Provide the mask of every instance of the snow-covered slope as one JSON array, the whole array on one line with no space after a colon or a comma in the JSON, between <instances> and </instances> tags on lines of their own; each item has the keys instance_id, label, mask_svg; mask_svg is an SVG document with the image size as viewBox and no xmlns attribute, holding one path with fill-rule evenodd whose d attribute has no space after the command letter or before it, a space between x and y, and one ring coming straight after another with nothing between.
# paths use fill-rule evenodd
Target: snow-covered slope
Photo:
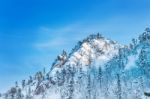
<instances>
[{"instance_id":1,"label":"snow-covered slope","mask_svg":"<svg viewBox=\"0 0 150 99\"><path fill-rule=\"evenodd\" d=\"M20 84L16 83L15 87L13 87L4 94L3 93L0 99L148 99L149 94L150 90L150 30L148 27L144 33L140 35L138 39L133 39L131 44L129 46L125 46L118 44L118 43L103 37L99 34L89 36L82 41L78 42L78 44L72 50L70 54L68 54L64 51L56 58L51 67L50 71L46 74L45 70L38 72L33 76L32 76L27 80L23 80Z\"/></svg>"},{"instance_id":2,"label":"snow-covered slope","mask_svg":"<svg viewBox=\"0 0 150 99\"><path fill-rule=\"evenodd\" d=\"M83 71L87 71L88 68L93 62L96 68L100 67L98 66L103 66L110 60L115 56L118 55L118 52L120 48L122 48L124 47L118 44L118 43L107 39L102 37L99 34L95 35L91 35L82 42L79 42L75 47L71 54L69 56L67 60L66 58L61 60L60 61L59 67L58 64L53 65L52 68L53 68L51 72L50 71L50 75L53 79L54 77L54 75L61 69L67 68L68 65L72 67L79 68L79 67L83 69ZM62 53L61 57L64 56L68 56L63 54ZM65 63L62 65L60 64Z\"/></svg>"}]
</instances>

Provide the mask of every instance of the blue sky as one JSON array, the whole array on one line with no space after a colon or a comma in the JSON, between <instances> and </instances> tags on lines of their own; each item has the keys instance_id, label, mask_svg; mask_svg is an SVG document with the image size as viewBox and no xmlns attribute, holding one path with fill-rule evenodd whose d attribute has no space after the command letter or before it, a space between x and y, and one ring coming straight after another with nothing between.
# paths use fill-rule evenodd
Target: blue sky
<instances>
[{"instance_id":1,"label":"blue sky","mask_svg":"<svg viewBox=\"0 0 150 99\"><path fill-rule=\"evenodd\" d=\"M33 75L35 72L41 70L44 66L48 69L50 68L51 64L58 54L62 52L63 49L69 52L79 40L81 40L90 34L99 32L105 36L105 37L110 38L119 42L122 44L128 44L131 40L131 38L137 37L141 33L145 30L144 29L150 25L150 1L148 0L0 0L0 91L4 91L14 84L15 81L20 81L24 79L28 78L29 75Z\"/></svg>"}]
</instances>

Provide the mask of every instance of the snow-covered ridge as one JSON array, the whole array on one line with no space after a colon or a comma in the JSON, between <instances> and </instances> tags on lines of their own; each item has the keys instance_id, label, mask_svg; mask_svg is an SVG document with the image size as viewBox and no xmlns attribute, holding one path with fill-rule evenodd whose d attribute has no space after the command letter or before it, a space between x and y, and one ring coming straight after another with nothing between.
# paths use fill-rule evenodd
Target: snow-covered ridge
<instances>
[{"instance_id":1,"label":"snow-covered ridge","mask_svg":"<svg viewBox=\"0 0 150 99\"><path fill-rule=\"evenodd\" d=\"M85 39L77 45L76 46L71 54L68 54L71 56L68 56L67 60L65 60L63 59L65 63L65 64L62 65L64 66L60 66L54 65L55 69L54 67L50 75L53 77L57 70L58 72L59 68L61 68L69 65L72 66L78 66L80 64L84 70L85 71L86 71L88 67L87 66L91 64L90 60L94 60L93 61L97 67L98 69L99 65L104 66L104 64L108 62L110 60L116 55L118 55L118 53L119 49L124 48L124 46L117 43L117 42L107 39L103 37L99 34L95 35L91 35ZM60 56L64 56L64 54L63 54ZM67 56L66 54L65 56Z\"/></svg>"},{"instance_id":2,"label":"snow-covered ridge","mask_svg":"<svg viewBox=\"0 0 150 99\"><path fill-rule=\"evenodd\" d=\"M32 76L27 80L22 80L21 87L18 83L4 94L0 98L1 99L148 99L149 95L150 87L150 28L147 28L144 33L141 34L138 39L133 39L131 44L129 46L125 46L121 45L114 41L107 39L103 37L99 34L89 36L82 41L78 42L78 44L72 50L70 54L68 54L64 51L55 59L49 72L46 74L45 70L37 72L34 76Z\"/></svg>"}]
</instances>

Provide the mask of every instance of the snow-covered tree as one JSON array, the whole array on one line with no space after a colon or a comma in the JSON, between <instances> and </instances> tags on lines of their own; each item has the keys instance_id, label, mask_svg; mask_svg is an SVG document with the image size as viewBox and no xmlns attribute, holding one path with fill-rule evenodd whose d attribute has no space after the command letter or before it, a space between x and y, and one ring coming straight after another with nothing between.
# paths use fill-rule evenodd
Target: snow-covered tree
<instances>
[{"instance_id":1,"label":"snow-covered tree","mask_svg":"<svg viewBox=\"0 0 150 99\"><path fill-rule=\"evenodd\" d=\"M122 92L121 85L120 76L121 75L117 74L117 91L118 89L117 95L118 99L122 99Z\"/></svg>"}]
</instances>

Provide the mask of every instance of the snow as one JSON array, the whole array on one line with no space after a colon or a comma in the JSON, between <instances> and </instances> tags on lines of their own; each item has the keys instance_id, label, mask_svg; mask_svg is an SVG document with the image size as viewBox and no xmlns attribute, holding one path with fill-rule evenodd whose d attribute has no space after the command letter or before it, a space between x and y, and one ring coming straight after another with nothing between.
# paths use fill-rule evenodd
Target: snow
<instances>
[{"instance_id":1,"label":"snow","mask_svg":"<svg viewBox=\"0 0 150 99\"><path fill-rule=\"evenodd\" d=\"M133 68L134 68L138 67L136 66L136 62L139 56L140 51L141 50L137 49L137 54L133 54L128 56L128 62L125 68L125 70L129 70Z\"/></svg>"},{"instance_id":2,"label":"snow","mask_svg":"<svg viewBox=\"0 0 150 99\"><path fill-rule=\"evenodd\" d=\"M125 70L129 70L133 68L136 68L136 61L138 57L137 55L130 55L132 56L128 56L128 60L129 60L125 68Z\"/></svg>"},{"instance_id":3,"label":"snow","mask_svg":"<svg viewBox=\"0 0 150 99\"><path fill-rule=\"evenodd\" d=\"M61 98L60 94L59 94L55 92L52 92L48 94L44 97L41 95L37 95L33 98L36 99L61 99Z\"/></svg>"},{"instance_id":4,"label":"snow","mask_svg":"<svg viewBox=\"0 0 150 99\"><path fill-rule=\"evenodd\" d=\"M145 75L140 75L141 71L142 70L137 69L136 67L140 52L142 47L140 45L129 51L130 52L124 51L128 48L106 38L93 38L89 40L84 42L79 46L78 44L77 46L68 58L65 52L62 53L64 54L59 55L59 59L58 59L54 62L54 66L49 73L48 73L51 78L50 80L48 79L43 79L47 77L43 74L44 77L41 80L34 78L32 83L24 85L26 87L21 89L24 96L32 95L32 99L63 99L69 99L69 96L74 98L72 99L94 99L95 96L96 98L97 99L118 99L119 95L125 99L137 99L138 96L141 99L145 99L144 95L143 94L143 90L148 91L149 91L150 86L148 82L149 82ZM43 88L41 93L35 94L38 88ZM123 52L118 51L123 48ZM149 52L149 49L145 50ZM0 99L5 99L1 97L0 97ZM31 89L31 92L28 90ZM125 66L125 68L121 67ZM64 70L64 72L61 71ZM24 98L21 99L25 99L25 97ZM101 71L100 69L101 66ZM10 96L11 98L11 93Z\"/></svg>"}]
</instances>

